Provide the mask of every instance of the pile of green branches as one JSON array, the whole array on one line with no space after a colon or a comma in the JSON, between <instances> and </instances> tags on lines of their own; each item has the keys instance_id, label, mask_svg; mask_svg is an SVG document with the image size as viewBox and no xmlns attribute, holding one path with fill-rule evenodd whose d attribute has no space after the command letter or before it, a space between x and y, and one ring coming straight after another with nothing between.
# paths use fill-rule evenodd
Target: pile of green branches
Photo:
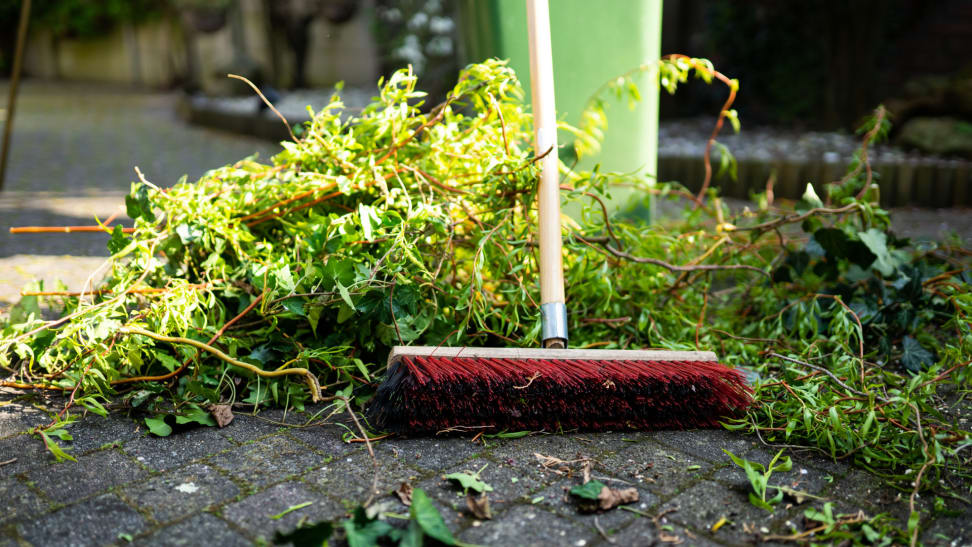
<instances>
[{"instance_id":1,"label":"pile of green branches","mask_svg":"<svg viewBox=\"0 0 972 547\"><path fill-rule=\"evenodd\" d=\"M83 294L35 291L1 320L0 365L7 375L4 386L66 391L74 404L101 413L109 400L155 414L167 409L184 419L205 421L205 404L301 406L307 401L340 397L360 408L381 377L388 348L394 344L537 346L539 329L534 197L538 168L532 145L532 122L514 73L500 60L468 66L444 103L427 109L408 69L379 84L380 95L360 113L347 112L336 94L266 165L251 157L210 171L197 181L161 188L140 176L126 200L134 231L111 230L109 273L97 290ZM889 129L883 109L864 125L863 144L848 175L790 205L774 204L770 192L756 196L758 208L732 211L707 184L697 197L678 184L657 183L644 175L562 169L563 199L580 214L562 219L572 347L714 349L729 364L754 371L757 403L746 417L727 426L757 432L767 442L814 448L873 470L910 492L914 515L916 494L926 488L964 500L968 495L970 433L953 410L968 394L972 348L970 252L957 244L916 244L894 236L887 213L876 205L867 149ZM739 87L702 60L673 56L647 68L669 92L692 75L729 86L730 98L718 118L739 127L730 103ZM593 98L579 128L573 128L581 154L595 147L606 124L607 95L638 99L631 73L611 82ZM646 222L642 200L614 212L607 205L613 188L635 188L639 196L684 203L684 214L662 222ZM40 304L60 308L60 319L44 319ZM732 158L723 150L720 165L732 172Z\"/></svg>"}]
</instances>

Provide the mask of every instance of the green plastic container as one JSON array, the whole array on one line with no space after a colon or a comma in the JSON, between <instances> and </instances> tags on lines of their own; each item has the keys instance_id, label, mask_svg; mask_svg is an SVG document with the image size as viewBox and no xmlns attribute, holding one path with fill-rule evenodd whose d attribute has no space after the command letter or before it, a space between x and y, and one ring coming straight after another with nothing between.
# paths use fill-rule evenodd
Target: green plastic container
<instances>
[{"instance_id":1,"label":"green plastic container","mask_svg":"<svg viewBox=\"0 0 972 547\"><path fill-rule=\"evenodd\" d=\"M550 9L556 100L559 119L576 125L587 100L605 82L643 64L657 62L660 54L662 9L662 0L551 0ZM464 62L470 63L493 57L509 59L523 85L529 101L530 82L525 0L463 0L459 8L460 48ZM645 74L637 80L643 99L633 111L629 109L626 100L618 101L611 97L607 100L608 128L601 152L595 156L586 157L579 167L588 168L600 163L602 171L632 172L638 170L653 177L657 172L658 90ZM636 196L615 192L612 201L616 206ZM561 157L569 164L571 160L572 146L562 147ZM561 132L561 144L571 144L571 137Z\"/></svg>"}]
</instances>

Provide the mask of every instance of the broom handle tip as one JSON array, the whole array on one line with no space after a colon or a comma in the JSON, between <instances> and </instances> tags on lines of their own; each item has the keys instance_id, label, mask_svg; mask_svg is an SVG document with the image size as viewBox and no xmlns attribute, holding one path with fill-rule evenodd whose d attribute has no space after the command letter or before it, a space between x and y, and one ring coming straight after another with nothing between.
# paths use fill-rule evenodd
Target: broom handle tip
<instances>
[{"instance_id":1,"label":"broom handle tip","mask_svg":"<svg viewBox=\"0 0 972 547\"><path fill-rule=\"evenodd\" d=\"M548 340L565 344L567 339L565 296L563 273L561 224L555 95L549 19L549 9L547 0L527 0L527 22L529 38L531 84L536 156L541 156L541 173L538 191L538 223L540 255L540 278L544 345L549 346Z\"/></svg>"}]
</instances>

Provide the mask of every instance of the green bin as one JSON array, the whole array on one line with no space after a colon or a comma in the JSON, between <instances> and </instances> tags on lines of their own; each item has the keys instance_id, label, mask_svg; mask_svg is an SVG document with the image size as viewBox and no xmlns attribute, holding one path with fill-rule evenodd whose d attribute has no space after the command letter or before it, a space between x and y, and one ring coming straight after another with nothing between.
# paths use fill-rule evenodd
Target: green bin
<instances>
[{"instance_id":1,"label":"green bin","mask_svg":"<svg viewBox=\"0 0 972 547\"><path fill-rule=\"evenodd\" d=\"M550 0L550 15L558 119L576 125L587 100L605 82L643 64L657 62L660 56L662 0ZM463 0L459 8L460 50L464 62L470 63L493 57L509 59L529 98L530 83L525 0ZM653 178L657 171L658 89L645 73L637 80L643 100L631 111L626 100L617 101L612 95L607 98L608 128L601 152L583 161L579 167L588 168L600 163L602 171L641 172ZM614 192L613 204L618 205L634 196ZM562 148L561 156L568 165L574 150ZM570 136L561 132L561 144L571 144Z\"/></svg>"}]
</instances>

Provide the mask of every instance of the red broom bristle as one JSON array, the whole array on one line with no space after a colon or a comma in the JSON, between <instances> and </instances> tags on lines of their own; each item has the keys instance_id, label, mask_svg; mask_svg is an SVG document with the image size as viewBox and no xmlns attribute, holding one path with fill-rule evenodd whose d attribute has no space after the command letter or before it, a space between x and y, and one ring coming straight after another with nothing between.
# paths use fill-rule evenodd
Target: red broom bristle
<instances>
[{"instance_id":1,"label":"red broom bristle","mask_svg":"<svg viewBox=\"0 0 972 547\"><path fill-rule=\"evenodd\" d=\"M498 429L533 430L596 430L693 428L719 426L719 420L742 411L750 405L752 392L740 371L728 368L714 361L668 361L556 359L504 359L500 358L404 356L391 365L368 410L368 416L373 426L384 430L421 433L434 432L458 426L491 427Z\"/></svg>"}]
</instances>

